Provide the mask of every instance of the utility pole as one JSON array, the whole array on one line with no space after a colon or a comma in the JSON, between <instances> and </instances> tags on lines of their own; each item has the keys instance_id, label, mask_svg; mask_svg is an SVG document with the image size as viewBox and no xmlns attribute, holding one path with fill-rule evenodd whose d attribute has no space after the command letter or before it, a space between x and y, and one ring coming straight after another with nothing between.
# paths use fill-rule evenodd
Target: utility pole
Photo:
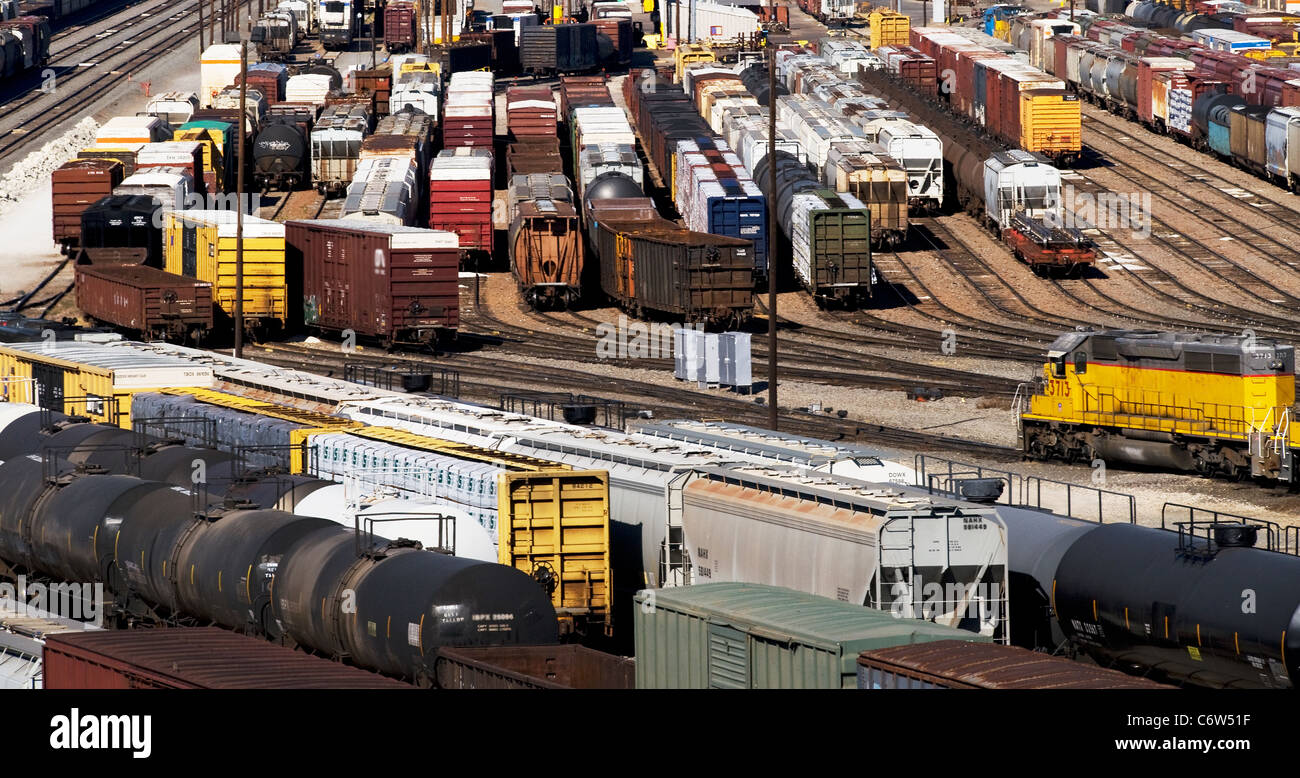
<instances>
[{"instance_id":1,"label":"utility pole","mask_svg":"<svg viewBox=\"0 0 1300 778\"><path fill-rule=\"evenodd\" d=\"M214 42L214 33L215 15L214 0L208 0L208 34L209 46Z\"/></svg>"},{"instance_id":2,"label":"utility pole","mask_svg":"<svg viewBox=\"0 0 1300 778\"><path fill-rule=\"evenodd\" d=\"M675 48L680 46L681 38L681 25L680 0L674 0L674 7L675 15L673 28ZM773 0L769 0L771 3Z\"/></svg>"},{"instance_id":3,"label":"utility pole","mask_svg":"<svg viewBox=\"0 0 1300 778\"><path fill-rule=\"evenodd\" d=\"M204 27L203 4L201 0L198 5L198 37L200 48L200 56L202 59L202 54L206 47L204 41Z\"/></svg>"},{"instance_id":4,"label":"utility pole","mask_svg":"<svg viewBox=\"0 0 1300 778\"><path fill-rule=\"evenodd\" d=\"M237 212L235 287L234 322L234 358L243 358L243 330L244 326L243 311L244 280L243 275L243 234L244 180L247 115L246 107L247 81L247 41L241 41L240 113L238 127Z\"/></svg>"},{"instance_id":5,"label":"utility pole","mask_svg":"<svg viewBox=\"0 0 1300 778\"><path fill-rule=\"evenodd\" d=\"M370 27L370 40L372 59L371 71L375 70L377 66L376 61L376 44L375 29L378 18L379 11L378 4L372 12Z\"/></svg>"},{"instance_id":6,"label":"utility pole","mask_svg":"<svg viewBox=\"0 0 1300 778\"><path fill-rule=\"evenodd\" d=\"M776 47L769 38L767 48L769 67L769 125L768 160L769 164L768 211L768 252L767 265L768 287L768 426L773 431L778 431L777 354L777 235L778 227L777 204L777 143ZM776 19L775 0L769 0L769 18Z\"/></svg>"}]
</instances>

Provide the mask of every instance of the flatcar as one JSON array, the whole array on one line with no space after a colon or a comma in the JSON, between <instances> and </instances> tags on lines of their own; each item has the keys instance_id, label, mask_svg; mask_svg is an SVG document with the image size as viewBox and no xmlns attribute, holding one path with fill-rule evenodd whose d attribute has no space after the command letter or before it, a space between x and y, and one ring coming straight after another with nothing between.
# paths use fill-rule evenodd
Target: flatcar
<instances>
[{"instance_id":1,"label":"flatcar","mask_svg":"<svg viewBox=\"0 0 1300 778\"><path fill-rule=\"evenodd\" d=\"M740 326L753 315L753 241L690 231L660 217L651 199L644 197L634 182L617 174L609 174L590 185L584 206L591 256L599 261L602 290L635 317L651 313L678 317L682 320L717 326Z\"/></svg>"},{"instance_id":2,"label":"flatcar","mask_svg":"<svg viewBox=\"0 0 1300 778\"><path fill-rule=\"evenodd\" d=\"M304 325L333 333L348 330L389 343L426 343L453 338L459 325L459 241L455 233L362 220L330 219L309 221L290 221L285 224L286 258L290 265L302 269Z\"/></svg>"}]
</instances>

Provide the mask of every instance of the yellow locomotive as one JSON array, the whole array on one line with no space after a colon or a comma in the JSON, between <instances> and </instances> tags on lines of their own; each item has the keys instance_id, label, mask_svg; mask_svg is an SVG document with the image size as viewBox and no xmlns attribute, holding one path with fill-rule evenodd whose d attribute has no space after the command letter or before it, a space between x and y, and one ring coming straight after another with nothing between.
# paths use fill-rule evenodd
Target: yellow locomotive
<instances>
[{"instance_id":1,"label":"yellow locomotive","mask_svg":"<svg viewBox=\"0 0 1300 778\"><path fill-rule=\"evenodd\" d=\"M1295 479L1293 459L1300 444L1289 427L1295 401L1294 347L1246 334L1224 335L1125 330L1079 331L1062 334L1049 347L1042 375L1035 383L1019 416L1023 454L1028 458L1123 463L1199 472L1205 476L1256 477L1291 482Z\"/></svg>"}]
</instances>

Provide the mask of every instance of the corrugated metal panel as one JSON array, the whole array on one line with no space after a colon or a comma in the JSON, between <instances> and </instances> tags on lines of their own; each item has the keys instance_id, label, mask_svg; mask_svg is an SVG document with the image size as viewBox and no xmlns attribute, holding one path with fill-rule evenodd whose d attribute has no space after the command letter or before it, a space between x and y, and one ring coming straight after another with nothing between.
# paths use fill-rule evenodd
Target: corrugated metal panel
<instances>
[{"instance_id":1,"label":"corrugated metal panel","mask_svg":"<svg viewBox=\"0 0 1300 778\"><path fill-rule=\"evenodd\" d=\"M134 688L282 689L413 688L405 683L221 629L207 628L148 629L78 633L51 636L45 646L45 683L49 689Z\"/></svg>"},{"instance_id":2,"label":"corrugated metal panel","mask_svg":"<svg viewBox=\"0 0 1300 778\"><path fill-rule=\"evenodd\" d=\"M750 684L748 642L745 634L733 628L711 623L708 628L709 644L708 654L709 662L709 687L717 689L738 689L749 688Z\"/></svg>"},{"instance_id":3,"label":"corrugated metal panel","mask_svg":"<svg viewBox=\"0 0 1300 778\"><path fill-rule=\"evenodd\" d=\"M906 645L863 652L859 657L859 688L981 688L1014 689L1150 689L1171 687L1116 671L1010 646L953 641L941 641L922 645Z\"/></svg>"},{"instance_id":4,"label":"corrugated metal panel","mask_svg":"<svg viewBox=\"0 0 1300 778\"><path fill-rule=\"evenodd\" d=\"M636 624L637 688L718 688L719 684L743 684L749 688L850 688L855 684L857 654L870 648L945 640L988 641L982 636L918 620L895 618L892 614L777 587L738 583L722 583L643 591L636 596L635 620ZM741 648L732 640L737 634L744 636L744 670L741 674Z\"/></svg>"}]
</instances>

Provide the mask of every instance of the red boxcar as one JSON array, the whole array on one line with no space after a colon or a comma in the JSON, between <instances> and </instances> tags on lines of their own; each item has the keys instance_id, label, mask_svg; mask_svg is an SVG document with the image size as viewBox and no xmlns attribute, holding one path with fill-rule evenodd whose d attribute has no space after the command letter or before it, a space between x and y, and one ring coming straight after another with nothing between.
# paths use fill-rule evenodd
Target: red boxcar
<instances>
[{"instance_id":1,"label":"red boxcar","mask_svg":"<svg viewBox=\"0 0 1300 778\"><path fill-rule=\"evenodd\" d=\"M149 266L129 264L89 265L77 264L75 271L76 301L78 308L97 321L109 324L149 339L163 339L180 343L201 343L212 330L214 317L211 283L173 274Z\"/></svg>"},{"instance_id":2,"label":"red boxcar","mask_svg":"<svg viewBox=\"0 0 1300 778\"><path fill-rule=\"evenodd\" d=\"M52 221L54 241L61 244L62 249L66 254L79 245L81 234L81 214L88 207L100 199L112 195L112 189L122 181L125 175L123 164L112 159L77 159L65 163L52 173Z\"/></svg>"},{"instance_id":3,"label":"red boxcar","mask_svg":"<svg viewBox=\"0 0 1300 778\"><path fill-rule=\"evenodd\" d=\"M301 268L304 324L333 332L348 330L389 343L420 343L453 336L458 326L460 250L456 236L443 231L349 220L286 221L286 266Z\"/></svg>"},{"instance_id":4,"label":"red boxcar","mask_svg":"<svg viewBox=\"0 0 1300 778\"><path fill-rule=\"evenodd\" d=\"M491 253L493 248L493 158L490 150L483 148L462 147L455 149L443 149L431 164L429 188L430 213L428 221L430 228L455 232L460 238L460 248Z\"/></svg>"},{"instance_id":5,"label":"red boxcar","mask_svg":"<svg viewBox=\"0 0 1300 778\"><path fill-rule=\"evenodd\" d=\"M418 45L414 3L409 0L392 0L384 7L383 18L385 44L390 53L395 53L413 50Z\"/></svg>"}]
</instances>

